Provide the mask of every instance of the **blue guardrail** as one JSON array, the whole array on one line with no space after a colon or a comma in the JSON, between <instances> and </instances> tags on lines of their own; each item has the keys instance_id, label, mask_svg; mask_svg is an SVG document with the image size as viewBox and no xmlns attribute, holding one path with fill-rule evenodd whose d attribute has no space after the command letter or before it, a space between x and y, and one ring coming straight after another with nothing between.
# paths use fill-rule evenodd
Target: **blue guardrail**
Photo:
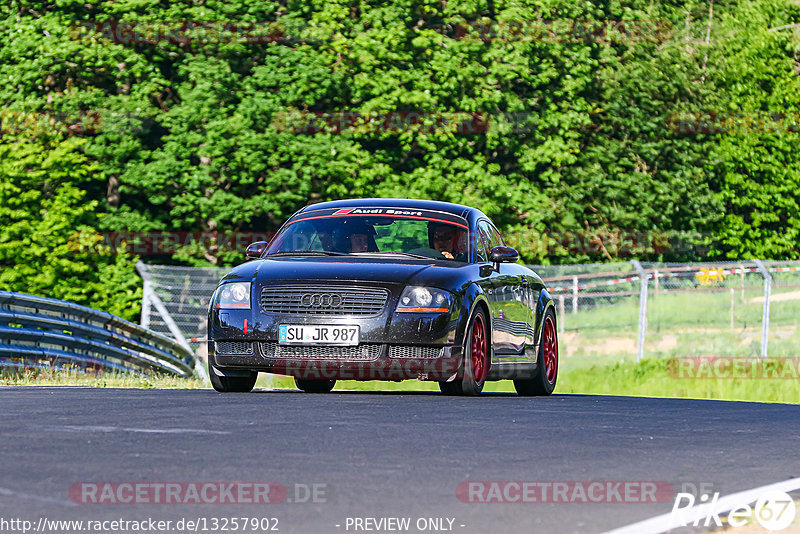
<instances>
[{"instance_id":1,"label":"blue guardrail","mask_svg":"<svg viewBox=\"0 0 800 534\"><path fill-rule=\"evenodd\" d=\"M187 377L193 376L197 361L194 354L167 337L105 312L55 299L5 291L0 291L0 366L29 367L69 368L87 372L101 372L112 371L143 373L157 372Z\"/></svg>"}]
</instances>

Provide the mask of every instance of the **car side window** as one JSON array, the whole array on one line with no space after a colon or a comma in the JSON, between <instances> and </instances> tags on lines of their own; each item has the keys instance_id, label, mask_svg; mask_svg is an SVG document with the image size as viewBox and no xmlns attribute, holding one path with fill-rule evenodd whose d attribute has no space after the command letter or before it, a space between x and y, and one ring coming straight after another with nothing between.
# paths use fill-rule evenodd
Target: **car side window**
<instances>
[{"instance_id":1,"label":"car side window","mask_svg":"<svg viewBox=\"0 0 800 534\"><path fill-rule=\"evenodd\" d=\"M475 263L488 261L488 255L486 251L486 238L482 229L479 228L475 237Z\"/></svg>"},{"instance_id":2,"label":"car side window","mask_svg":"<svg viewBox=\"0 0 800 534\"><path fill-rule=\"evenodd\" d=\"M499 231L492 225L488 224L489 233L490 237L490 249L496 246L505 246L503 239Z\"/></svg>"},{"instance_id":3,"label":"car side window","mask_svg":"<svg viewBox=\"0 0 800 534\"><path fill-rule=\"evenodd\" d=\"M484 262L488 261L489 255L489 251L491 248L491 232L488 223L485 221L480 221L478 225L478 234L476 237L476 262Z\"/></svg>"}]
</instances>

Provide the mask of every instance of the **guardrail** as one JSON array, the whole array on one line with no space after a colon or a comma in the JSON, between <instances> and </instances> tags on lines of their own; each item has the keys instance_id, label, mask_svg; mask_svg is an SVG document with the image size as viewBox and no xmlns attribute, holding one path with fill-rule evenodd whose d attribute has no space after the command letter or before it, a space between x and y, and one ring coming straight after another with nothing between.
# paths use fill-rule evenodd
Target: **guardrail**
<instances>
[{"instance_id":1,"label":"guardrail","mask_svg":"<svg viewBox=\"0 0 800 534\"><path fill-rule=\"evenodd\" d=\"M198 363L193 353L167 337L105 312L68 302L25 294L0 291L0 366L21 367L71 367L86 371L158 372L177 375L188 378L193 375Z\"/></svg>"}]
</instances>

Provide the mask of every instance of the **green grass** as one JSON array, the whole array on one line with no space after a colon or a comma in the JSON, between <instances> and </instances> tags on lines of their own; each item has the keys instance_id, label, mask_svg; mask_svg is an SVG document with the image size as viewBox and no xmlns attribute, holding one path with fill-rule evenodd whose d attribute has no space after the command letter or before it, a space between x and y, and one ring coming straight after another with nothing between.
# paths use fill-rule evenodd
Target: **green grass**
<instances>
[{"instance_id":1,"label":"green grass","mask_svg":"<svg viewBox=\"0 0 800 534\"><path fill-rule=\"evenodd\" d=\"M4 368L0 374L0 385L7 386L33 385L38 386L78 386L98 388L167 389L193 389L205 387L202 382L196 379L185 379L177 376L161 375L140 375L121 373L88 374L70 370L40 369L33 369L29 368L21 370L8 368Z\"/></svg>"},{"instance_id":2,"label":"green grass","mask_svg":"<svg viewBox=\"0 0 800 534\"><path fill-rule=\"evenodd\" d=\"M709 399L800 404L800 381L789 379L684 379L672 377L668 371L671 359L647 359L641 362L620 362L609 364L573 366L569 360L562 362L556 393ZM77 373L42 370L27 370L22 373L5 371L0 377L0 384L7 386L29 385L44 386L77 386L101 388L178 389L208 388L198 380L163 376L143 376L112 374L96 376ZM335 390L376 391L423 391L438 392L438 385L434 382L408 380L401 382L366 381L338 381ZM488 382L485 392L515 392L511 381ZM292 377L272 376L272 389L296 389ZM264 388L267 383L267 375L261 374L255 388Z\"/></svg>"},{"instance_id":3,"label":"green grass","mask_svg":"<svg viewBox=\"0 0 800 534\"><path fill-rule=\"evenodd\" d=\"M800 381L790 379L690 379L673 377L668 371L671 359L648 359L641 362L619 362L615 364L572 368L567 361L559 376L556 393L684 398L727 400L800 404ZM393 382L361 381L338 381L335 390L392 391L438 391L438 385L434 382L413 381ZM514 392L513 383L509 381L489 382L483 391L490 392ZM277 389L296 389L292 378L275 376L271 387ZM261 377L261 383L257 385L263 387L264 383Z\"/></svg>"},{"instance_id":4,"label":"green grass","mask_svg":"<svg viewBox=\"0 0 800 534\"><path fill-rule=\"evenodd\" d=\"M800 382L796 379L714 379L678 378L671 375L667 368L675 360L665 358L661 359L646 359L639 363L627 362L606 366L600 366L567 370L559 378L557 393L599 394L656 397L688 398L800 404Z\"/></svg>"}]
</instances>

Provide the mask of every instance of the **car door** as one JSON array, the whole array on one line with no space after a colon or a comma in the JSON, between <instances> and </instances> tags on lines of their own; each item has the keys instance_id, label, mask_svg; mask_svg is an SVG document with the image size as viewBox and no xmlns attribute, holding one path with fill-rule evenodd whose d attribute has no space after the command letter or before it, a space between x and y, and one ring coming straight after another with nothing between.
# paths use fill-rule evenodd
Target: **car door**
<instances>
[{"instance_id":1,"label":"car door","mask_svg":"<svg viewBox=\"0 0 800 534\"><path fill-rule=\"evenodd\" d=\"M504 334L498 334L497 325L497 319L503 316L502 303L502 281L500 276L489 261L489 252L491 248L491 238L488 225L483 220L477 224L475 255L475 261L480 264L480 271L482 278L479 284L482 288L489 305L490 321L492 328L492 343L493 353L503 352L507 348L500 342L506 338Z\"/></svg>"},{"instance_id":2,"label":"car door","mask_svg":"<svg viewBox=\"0 0 800 534\"><path fill-rule=\"evenodd\" d=\"M528 306L527 281L522 268L516 264L504 263L499 265L499 270L492 270L487 287L487 295L490 305L492 328L492 341L495 354L500 358L506 355L518 355L523 352L528 338L529 326L531 320ZM494 246L505 246L501 235L490 221L483 219L478 222L478 235L485 245L487 262L489 253Z\"/></svg>"}]
</instances>

